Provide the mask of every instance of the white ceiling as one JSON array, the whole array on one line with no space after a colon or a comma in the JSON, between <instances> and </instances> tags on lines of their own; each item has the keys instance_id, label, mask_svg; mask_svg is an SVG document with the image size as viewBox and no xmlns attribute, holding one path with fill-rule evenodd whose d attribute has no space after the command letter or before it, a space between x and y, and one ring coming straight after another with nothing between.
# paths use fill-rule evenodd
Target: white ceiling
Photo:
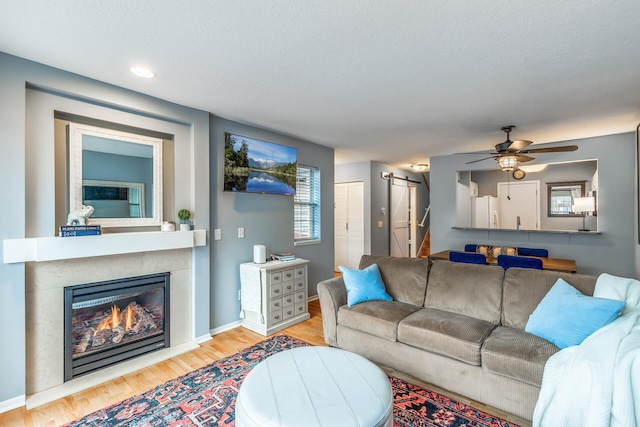
<instances>
[{"instance_id":1,"label":"white ceiling","mask_svg":"<svg viewBox=\"0 0 640 427\"><path fill-rule=\"evenodd\" d=\"M337 163L372 159L405 168L408 163L427 162L431 156L488 149L505 139L500 126L516 124L512 139L528 139L538 143L633 131L640 120L640 0L470 0L466 1L386 0L263 1L89 0L30 1L0 0L0 50L5 52L215 114L225 118L266 128L335 148ZM145 64L158 73L154 80L143 80L128 73L129 66Z\"/></svg>"}]
</instances>

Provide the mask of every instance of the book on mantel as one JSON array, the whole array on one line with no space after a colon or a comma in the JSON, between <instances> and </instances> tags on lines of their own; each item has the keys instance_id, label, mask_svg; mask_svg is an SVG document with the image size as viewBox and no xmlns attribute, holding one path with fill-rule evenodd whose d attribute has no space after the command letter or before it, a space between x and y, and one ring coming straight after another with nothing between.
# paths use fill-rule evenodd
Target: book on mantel
<instances>
[{"instance_id":1,"label":"book on mantel","mask_svg":"<svg viewBox=\"0 0 640 427\"><path fill-rule=\"evenodd\" d=\"M101 235L101 225L85 225L81 226L59 226L59 237L74 237L96 235Z\"/></svg>"},{"instance_id":2,"label":"book on mantel","mask_svg":"<svg viewBox=\"0 0 640 427\"><path fill-rule=\"evenodd\" d=\"M296 259L295 255L291 253L282 253L280 254L271 254L271 258L274 260L283 261L291 261Z\"/></svg>"}]
</instances>

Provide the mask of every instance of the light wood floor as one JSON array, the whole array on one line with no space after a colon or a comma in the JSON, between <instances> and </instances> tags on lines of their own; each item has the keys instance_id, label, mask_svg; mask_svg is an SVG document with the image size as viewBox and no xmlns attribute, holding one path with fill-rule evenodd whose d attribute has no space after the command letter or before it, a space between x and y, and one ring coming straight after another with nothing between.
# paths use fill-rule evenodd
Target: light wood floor
<instances>
[{"instance_id":1,"label":"light wood floor","mask_svg":"<svg viewBox=\"0 0 640 427\"><path fill-rule=\"evenodd\" d=\"M27 411L24 407L0 414L0 426L7 427L38 426L60 426L104 407L117 403L126 398L153 388L165 382L207 365L214 361L228 356L266 339L265 337L241 327L217 335L211 340L202 344L200 348L155 365L116 379L103 384ZM309 302L310 319L283 331L289 335L314 345L326 345L323 338L322 323L319 303L317 300ZM390 374L440 393L516 424L527 426L531 424L524 420L451 393L398 372L387 370Z\"/></svg>"}]
</instances>

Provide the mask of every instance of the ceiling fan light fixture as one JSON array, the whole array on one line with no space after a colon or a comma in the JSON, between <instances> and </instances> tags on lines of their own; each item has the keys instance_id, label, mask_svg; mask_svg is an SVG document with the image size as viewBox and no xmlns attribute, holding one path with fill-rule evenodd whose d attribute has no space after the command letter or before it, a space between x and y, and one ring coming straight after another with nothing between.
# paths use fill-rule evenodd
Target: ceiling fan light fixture
<instances>
[{"instance_id":1,"label":"ceiling fan light fixture","mask_svg":"<svg viewBox=\"0 0 640 427\"><path fill-rule=\"evenodd\" d=\"M523 165L519 166L519 170L520 169L527 173L532 173L539 172L543 170L547 167L547 164L537 164L535 165Z\"/></svg>"},{"instance_id":2,"label":"ceiling fan light fixture","mask_svg":"<svg viewBox=\"0 0 640 427\"><path fill-rule=\"evenodd\" d=\"M518 161L516 157L517 156L503 156L498 159L498 162L500 166L503 171L512 171L518 165Z\"/></svg>"}]
</instances>

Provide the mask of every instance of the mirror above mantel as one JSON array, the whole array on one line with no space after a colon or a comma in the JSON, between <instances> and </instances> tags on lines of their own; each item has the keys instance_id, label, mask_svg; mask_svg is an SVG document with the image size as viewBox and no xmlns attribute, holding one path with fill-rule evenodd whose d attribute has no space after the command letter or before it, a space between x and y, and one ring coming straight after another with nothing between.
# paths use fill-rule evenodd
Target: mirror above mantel
<instances>
[{"instance_id":1,"label":"mirror above mantel","mask_svg":"<svg viewBox=\"0 0 640 427\"><path fill-rule=\"evenodd\" d=\"M537 171L506 172L499 169L457 171L456 214L456 228L564 232L598 232L597 204L598 170L597 159L558 163L549 163L544 167L540 166ZM580 204L590 197L595 206L594 210L580 211Z\"/></svg>"},{"instance_id":2,"label":"mirror above mantel","mask_svg":"<svg viewBox=\"0 0 640 427\"><path fill-rule=\"evenodd\" d=\"M69 123L68 128L69 154L69 212L81 209L82 205L92 205L95 211L89 219L88 224L98 224L104 227L124 227L157 226L161 224L163 204L162 139L134 133L75 123Z\"/></svg>"}]
</instances>

